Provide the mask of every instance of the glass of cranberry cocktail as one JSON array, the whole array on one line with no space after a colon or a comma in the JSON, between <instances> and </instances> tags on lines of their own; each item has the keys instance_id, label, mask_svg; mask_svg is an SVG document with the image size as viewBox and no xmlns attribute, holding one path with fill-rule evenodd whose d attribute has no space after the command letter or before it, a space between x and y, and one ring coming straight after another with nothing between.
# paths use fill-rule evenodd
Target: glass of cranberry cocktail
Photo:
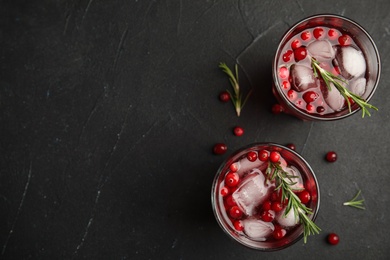
<instances>
[{"instance_id":1,"label":"glass of cranberry cocktail","mask_svg":"<svg viewBox=\"0 0 390 260\"><path fill-rule=\"evenodd\" d=\"M273 251L285 248L293 244L303 237L306 243L307 236L317 233L321 230L314 222L318 212L320 203L320 195L319 186L315 174L307 162L296 152L286 147L271 143L256 143L236 151L224 161L218 170L213 182L211 197L213 210L217 221L223 230L233 239L245 246L263 251Z\"/></svg>"},{"instance_id":2,"label":"glass of cranberry cocktail","mask_svg":"<svg viewBox=\"0 0 390 260\"><path fill-rule=\"evenodd\" d=\"M315 120L326 121L344 118L362 109L363 116L366 114L370 115L370 109L378 109L368 103L375 91L379 82L381 66L378 50L372 38L359 24L347 18L335 15L322 14L309 17L292 26L284 35L277 49L273 64L273 93L285 112L304 120Z\"/></svg>"}]
</instances>

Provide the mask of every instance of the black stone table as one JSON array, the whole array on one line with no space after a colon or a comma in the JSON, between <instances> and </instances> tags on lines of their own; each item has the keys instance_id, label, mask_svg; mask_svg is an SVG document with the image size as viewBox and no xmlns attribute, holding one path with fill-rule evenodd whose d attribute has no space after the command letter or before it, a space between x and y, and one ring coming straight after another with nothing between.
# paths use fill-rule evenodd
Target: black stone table
<instances>
[{"instance_id":1,"label":"black stone table","mask_svg":"<svg viewBox=\"0 0 390 260\"><path fill-rule=\"evenodd\" d=\"M390 5L388 1L218 1L157 0L107 1L98 0L42 1L2 0L0 7L0 258L5 259L388 259L390 253L389 224L390 167L389 152L390 139L389 102ZM271 89L272 82L271 65L278 41L287 29L302 18L319 13L331 13L345 16L361 24L373 37L381 54L382 74L376 94L370 102L380 109L362 120L359 112L346 119L330 122L304 122L286 114L276 115L271 113L271 107L275 102ZM321 204L317 224L323 229L320 234L309 238L307 245L301 241L282 251L266 253L245 248L226 236L217 223L212 213L210 197L211 183L220 164L232 151L250 143L271 141L282 144L293 143L314 169L321 186ZM220 92L230 87L226 77L217 67L221 61L230 65L239 64L243 88L254 90L240 117L236 116L232 105L222 103L217 99ZM361 189L367 210L342 206L343 202L352 198ZM228 144L228 153L217 156L212 153L212 147L217 141ZM339 233L341 241L337 246L328 245L325 240L329 232ZM336 163L327 163L323 156L332 149L340 155ZM236 124L246 129L244 136L236 137L231 132Z\"/></svg>"}]
</instances>

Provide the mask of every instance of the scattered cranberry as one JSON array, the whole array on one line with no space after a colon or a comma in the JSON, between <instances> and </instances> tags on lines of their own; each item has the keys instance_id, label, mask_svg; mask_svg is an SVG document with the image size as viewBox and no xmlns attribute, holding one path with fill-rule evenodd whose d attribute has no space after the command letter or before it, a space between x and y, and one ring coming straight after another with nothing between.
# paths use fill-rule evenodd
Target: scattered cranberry
<instances>
[{"instance_id":1,"label":"scattered cranberry","mask_svg":"<svg viewBox=\"0 0 390 260\"><path fill-rule=\"evenodd\" d=\"M338 31L333 29L331 29L328 31L328 35L331 40L332 40L336 39L339 35Z\"/></svg>"},{"instance_id":2,"label":"scattered cranberry","mask_svg":"<svg viewBox=\"0 0 390 260\"><path fill-rule=\"evenodd\" d=\"M311 35L309 31L305 31L301 33L301 39L305 41L307 41L311 39Z\"/></svg>"},{"instance_id":3,"label":"scattered cranberry","mask_svg":"<svg viewBox=\"0 0 390 260\"><path fill-rule=\"evenodd\" d=\"M326 160L329 162L335 162L337 160L337 156L336 152L332 151L331 151L327 153L326 156Z\"/></svg>"},{"instance_id":4,"label":"scattered cranberry","mask_svg":"<svg viewBox=\"0 0 390 260\"><path fill-rule=\"evenodd\" d=\"M285 146L288 147L290 149L295 151L296 149L296 148L295 144L291 143L290 143Z\"/></svg>"},{"instance_id":5,"label":"scattered cranberry","mask_svg":"<svg viewBox=\"0 0 390 260\"><path fill-rule=\"evenodd\" d=\"M234 221L234 228L238 231L242 231L244 230L244 226L241 220L238 220Z\"/></svg>"},{"instance_id":6,"label":"scattered cranberry","mask_svg":"<svg viewBox=\"0 0 390 260\"><path fill-rule=\"evenodd\" d=\"M285 67L281 67L279 70L279 74L280 78L285 79L287 79L289 76L289 70Z\"/></svg>"},{"instance_id":7,"label":"scattered cranberry","mask_svg":"<svg viewBox=\"0 0 390 260\"><path fill-rule=\"evenodd\" d=\"M307 51L305 47L299 47L294 50L294 55L295 59L297 62L306 58L307 54Z\"/></svg>"},{"instance_id":8,"label":"scattered cranberry","mask_svg":"<svg viewBox=\"0 0 390 260\"><path fill-rule=\"evenodd\" d=\"M278 226L276 227L275 228L273 232L273 237L278 240L283 238L286 234L288 232L284 229Z\"/></svg>"},{"instance_id":9,"label":"scattered cranberry","mask_svg":"<svg viewBox=\"0 0 390 260\"><path fill-rule=\"evenodd\" d=\"M269 158L271 162L276 163L280 160L280 154L278 152L274 151L273 151L271 152L270 153Z\"/></svg>"},{"instance_id":10,"label":"scattered cranberry","mask_svg":"<svg viewBox=\"0 0 390 260\"><path fill-rule=\"evenodd\" d=\"M238 174L234 172L231 172L227 174L225 178L225 184L230 187L233 187L237 185L239 181L239 179L240 179Z\"/></svg>"},{"instance_id":11,"label":"scattered cranberry","mask_svg":"<svg viewBox=\"0 0 390 260\"><path fill-rule=\"evenodd\" d=\"M313 34L316 39L317 39L321 38L324 34L324 30L321 28L316 28L313 30Z\"/></svg>"},{"instance_id":12,"label":"scattered cranberry","mask_svg":"<svg viewBox=\"0 0 390 260\"><path fill-rule=\"evenodd\" d=\"M272 201L271 208L272 210L276 212L280 212L283 208L283 206L281 202L275 201L273 203Z\"/></svg>"},{"instance_id":13,"label":"scattered cranberry","mask_svg":"<svg viewBox=\"0 0 390 260\"><path fill-rule=\"evenodd\" d=\"M249 151L251 152L248 152L247 157L248 160L252 162L256 161L257 159L257 153L253 151Z\"/></svg>"},{"instance_id":14,"label":"scattered cranberry","mask_svg":"<svg viewBox=\"0 0 390 260\"><path fill-rule=\"evenodd\" d=\"M220 93L219 97L220 101L224 102L228 102L230 100L230 96L228 92L226 91L224 91Z\"/></svg>"},{"instance_id":15,"label":"scattered cranberry","mask_svg":"<svg viewBox=\"0 0 390 260\"><path fill-rule=\"evenodd\" d=\"M259 151L258 156L259 160L265 162L263 161L267 161L269 157L269 155L268 151L264 150L260 150L262 151Z\"/></svg>"},{"instance_id":16,"label":"scattered cranberry","mask_svg":"<svg viewBox=\"0 0 390 260\"><path fill-rule=\"evenodd\" d=\"M232 218L236 219L240 219L243 215L243 212L240 210L238 206L234 206L229 210L229 214Z\"/></svg>"},{"instance_id":17,"label":"scattered cranberry","mask_svg":"<svg viewBox=\"0 0 390 260\"><path fill-rule=\"evenodd\" d=\"M291 47L292 49L296 49L300 47L302 44L298 39L296 39L291 42Z\"/></svg>"},{"instance_id":18,"label":"scattered cranberry","mask_svg":"<svg viewBox=\"0 0 390 260\"><path fill-rule=\"evenodd\" d=\"M272 203L272 202L267 200L267 201L264 202L262 206L262 209L265 211L267 211L271 209Z\"/></svg>"},{"instance_id":19,"label":"scattered cranberry","mask_svg":"<svg viewBox=\"0 0 390 260\"><path fill-rule=\"evenodd\" d=\"M283 112L284 110L284 108L279 104L274 104L272 107L272 113L275 114L279 114Z\"/></svg>"},{"instance_id":20,"label":"scattered cranberry","mask_svg":"<svg viewBox=\"0 0 390 260\"><path fill-rule=\"evenodd\" d=\"M227 197L225 196L229 195L229 188L225 186L223 188L222 186L220 193L222 197Z\"/></svg>"},{"instance_id":21,"label":"scattered cranberry","mask_svg":"<svg viewBox=\"0 0 390 260\"><path fill-rule=\"evenodd\" d=\"M234 128L233 131L234 135L238 136L242 136L244 133L244 129L241 127L238 126Z\"/></svg>"},{"instance_id":22,"label":"scattered cranberry","mask_svg":"<svg viewBox=\"0 0 390 260\"><path fill-rule=\"evenodd\" d=\"M227 147L226 144L222 143L218 143L214 145L213 150L214 153L219 155L223 154L227 151Z\"/></svg>"},{"instance_id":23,"label":"scattered cranberry","mask_svg":"<svg viewBox=\"0 0 390 260\"><path fill-rule=\"evenodd\" d=\"M284 62L289 62L291 59L291 55L292 57L293 51L291 50L287 50L283 55L282 57Z\"/></svg>"},{"instance_id":24,"label":"scattered cranberry","mask_svg":"<svg viewBox=\"0 0 390 260\"><path fill-rule=\"evenodd\" d=\"M260 217L261 217L261 219L265 222L272 222L275 216L275 215L272 211L268 210L264 211L263 211Z\"/></svg>"},{"instance_id":25,"label":"scattered cranberry","mask_svg":"<svg viewBox=\"0 0 390 260\"><path fill-rule=\"evenodd\" d=\"M313 91L308 91L303 94L303 99L304 99L306 103L310 103L313 102L319 98L319 94L317 92Z\"/></svg>"},{"instance_id":26,"label":"scattered cranberry","mask_svg":"<svg viewBox=\"0 0 390 260\"><path fill-rule=\"evenodd\" d=\"M339 242L339 236L335 233L330 233L327 237L327 241L332 245L337 245Z\"/></svg>"},{"instance_id":27,"label":"scattered cranberry","mask_svg":"<svg viewBox=\"0 0 390 260\"><path fill-rule=\"evenodd\" d=\"M299 191L298 196L301 201L301 203L306 204L310 201L311 197L310 193L306 190L304 190L300 192Z\"/></svg>"}]
</instances>

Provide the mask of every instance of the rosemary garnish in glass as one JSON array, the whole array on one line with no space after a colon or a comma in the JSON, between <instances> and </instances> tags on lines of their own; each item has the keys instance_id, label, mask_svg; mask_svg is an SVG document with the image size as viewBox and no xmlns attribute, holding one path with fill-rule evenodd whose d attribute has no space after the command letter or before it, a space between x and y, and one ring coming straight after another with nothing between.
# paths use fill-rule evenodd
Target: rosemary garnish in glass
<instances>
[{"instance_id":1,"label":"rosemary garnish in glass","mask_svg":"<svg viewBox=\"0 0 390 260\"><path fill-rule=\"evenodd\" d=\"M307 216L313 213L311 209L307 207L301 202L299 198L295 192L299 191L301 189L293 189L292 186L297 183L293 179L299 177L288 173L282 169L279 162L276 163L269 161L266 173L268 179L276 182L276 189L281 191L281 202L288 201L284 215L285 216L292 210L293 210L295 217L299 216L299 221L303 226L304 243L308 242L307 241L307 237L312 234L318 234L322 230Z\"/></svg>"},{"instance_id":2,"label":"rosemary garnish in glass","mask_svg":"<svg viewBox=\"0 0 390 260\"><path fill-rule=\"evenodd\" d=\"M229 94L236 111L238 117L239 116L240 116L242 108L243 108L252 91L249 92L245 98L243 102L242 99L242 93L240 93L240 89L238 73L238 66L239 65L235 64L235 75L226 64L221 62L219 65L219 69L220 68L228 75L229 79L234 91L233 94L231 91L227 90Z\"/></svg>"},{"instance_id":3,"label":"rosemary garnish in glass","mask_svg":"<svg viewBox=\"0 0 390 260\"><path fill-rule=\"evenodd\" d=\"M319 62L313 58L311 58L311 65L313 69L314 76L318 78L320 76L324 81L329 91L332 91L331 84L335 87L346 100L348 107L350 113L351 111L351 99L362 109L362 117L363 119L366 113L370 117L371 115L368 109L373 109L378 111L378 108L368 103L361 97L353 93L347 88L343 84L347 84L347 81L339 77L334 75L330 72L326 70L321 67Z\"/></svg>"},{"instance_id":4,"label":"rosemary garnish in glass","mask_svg":"<svg viewBox=\"0 0 390 260\"><path fill-rule=\"evenodd\" d=\"M357 199L360 194L361 194L361 190L359 190L355 196L354 196L352 200L342 203L344 204L342 205L354 207L360 209L365 210L365 208L363 204L364 203L364 199L358 200Z\"/></svg>"}]
</instances>

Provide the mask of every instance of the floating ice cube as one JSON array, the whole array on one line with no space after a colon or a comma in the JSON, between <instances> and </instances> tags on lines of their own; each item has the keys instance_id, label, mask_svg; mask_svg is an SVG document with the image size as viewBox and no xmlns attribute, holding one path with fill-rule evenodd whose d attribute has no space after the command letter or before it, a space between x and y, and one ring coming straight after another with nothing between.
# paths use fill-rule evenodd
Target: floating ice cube
<instances>
[{"instance_id":1,"label":"floating ice cube","mask_svg":"<svg viewBox=\"0 0 390 260\"><path fill-rule=\"evenodd\" d=\"M327 86L322 86L321 88L324 98L326 102L334 111L338 111L339 110L344 106L345 100L344 98L333 84L334 83L330 83L331 90L328 89Z\"/></svg>"},{"instance_id":2,"label":"floating ice cube","mask_svg":"<svg viewBox=\"0 0 390 260\"><path fill-rule=\"evenodd\" d=\"M366 90L366 79L363 77L350 81L348 87L350 91L359 96L363 96Z\"/></svg>"},{"instance_id":3,"label":"floating ice cube","mask_svg":"<svg viewBox=\"0 0 390 260\"><path fill-rule=\"evenodd\" d=\"M290 183L294 183L294 184L290 186L293 190L300 190L304 189L303 180L301 175L299 171L296 167L292 166L287 166L289 167L282 167L284 171L291 175L296 177L291 178Z\"/></svg>"},{"instance_id":4,"label":"floating ice cube","mask_svg":"<svg viewBox=\"0 0 390 260\"><path fill-rule=\"evenodd\" d=\"M307 49L311 56L314 57L317 61L321 62L333 59L335 56L335 51L332 46L330 42L325 40L322 40L318 41L314 41L307 46Z\"/></svg>"},{"instance_id":5,"label":"floating ice cube","mask_svg":"<svg viewBox=\"0 0 390 260\"><path fill-rule=\"evenodd\" d=\"M247 173L254 168L257 168L264 164L264 162L258 159L253 162L249 161L245 156L244 158L237 162L236 163L238 167L237 174L241 177L246 173Z\"/></svg>"},{"instance_id":6,"label":"floating ice cube","mask_svg":"<svg viewBox=\"0 0 390 260\"><path fill-rule=\"evenodd\" d=\"M304 65L295 64L291 66L291 68L292 84L293 88L299 92L304 91L310 88L313 88L318 86L318 81L314 75L312 68L304 66Z\"/></svg>"},{"instance_id":7,"label":"floating ice cube","mask_svg":"<svg viewBox=\"0 0 390 260\"><path fill-rule=\"evenodd\" d=\"M277 222L281 225L287 227L291 227L296 225L299 221L299 216L296 216L293 209L292 209L288 212L286 216L284 216L286 209L285 207L285 209L279 212L276 217Z\"/></svg>"},{"instance_id":8,"label":"floating ice cube","mask_svg":"<svg viewBox=\"0 0 390 260\"><path fill-rule=\"evenodd\" d=\"M259 219L253 218L248 218L242 221L244 228L244 232L251 240L258 241L265 241L267 236L268 236L273 232L275 228L273 224L270 222L265 222Z\"/></svg>"},{"instance_id":9,"label":"floating ice cube","mask_svg":"<svg viewBox=\"0 0 390 260\"><path fill-rule=\"evenodd\" d=\"M242 181L237 189L232 195L233 198L236 202L238 206L245 214L250 216L254 214L256 210L256 207L263 203L267 197L271 190L270 188L274 186L267 181L266 181L264 176L259 169L255 169L252 173L248 174Z\"/></svg>"},{"instance_id":10,"label":"floating ice cube","mask_svg":"<svg viewBox=\"0 0 390 260\"><path fill-rule=\"evenodd\" d=\"M366 63L362 52L351 46L336 46L336 53L335 57L337 65L339 66L340 72L343 77L347 79L352 79L350 78L358 77L364 74L366 70Z\"/></svg>"}]
</instances>

